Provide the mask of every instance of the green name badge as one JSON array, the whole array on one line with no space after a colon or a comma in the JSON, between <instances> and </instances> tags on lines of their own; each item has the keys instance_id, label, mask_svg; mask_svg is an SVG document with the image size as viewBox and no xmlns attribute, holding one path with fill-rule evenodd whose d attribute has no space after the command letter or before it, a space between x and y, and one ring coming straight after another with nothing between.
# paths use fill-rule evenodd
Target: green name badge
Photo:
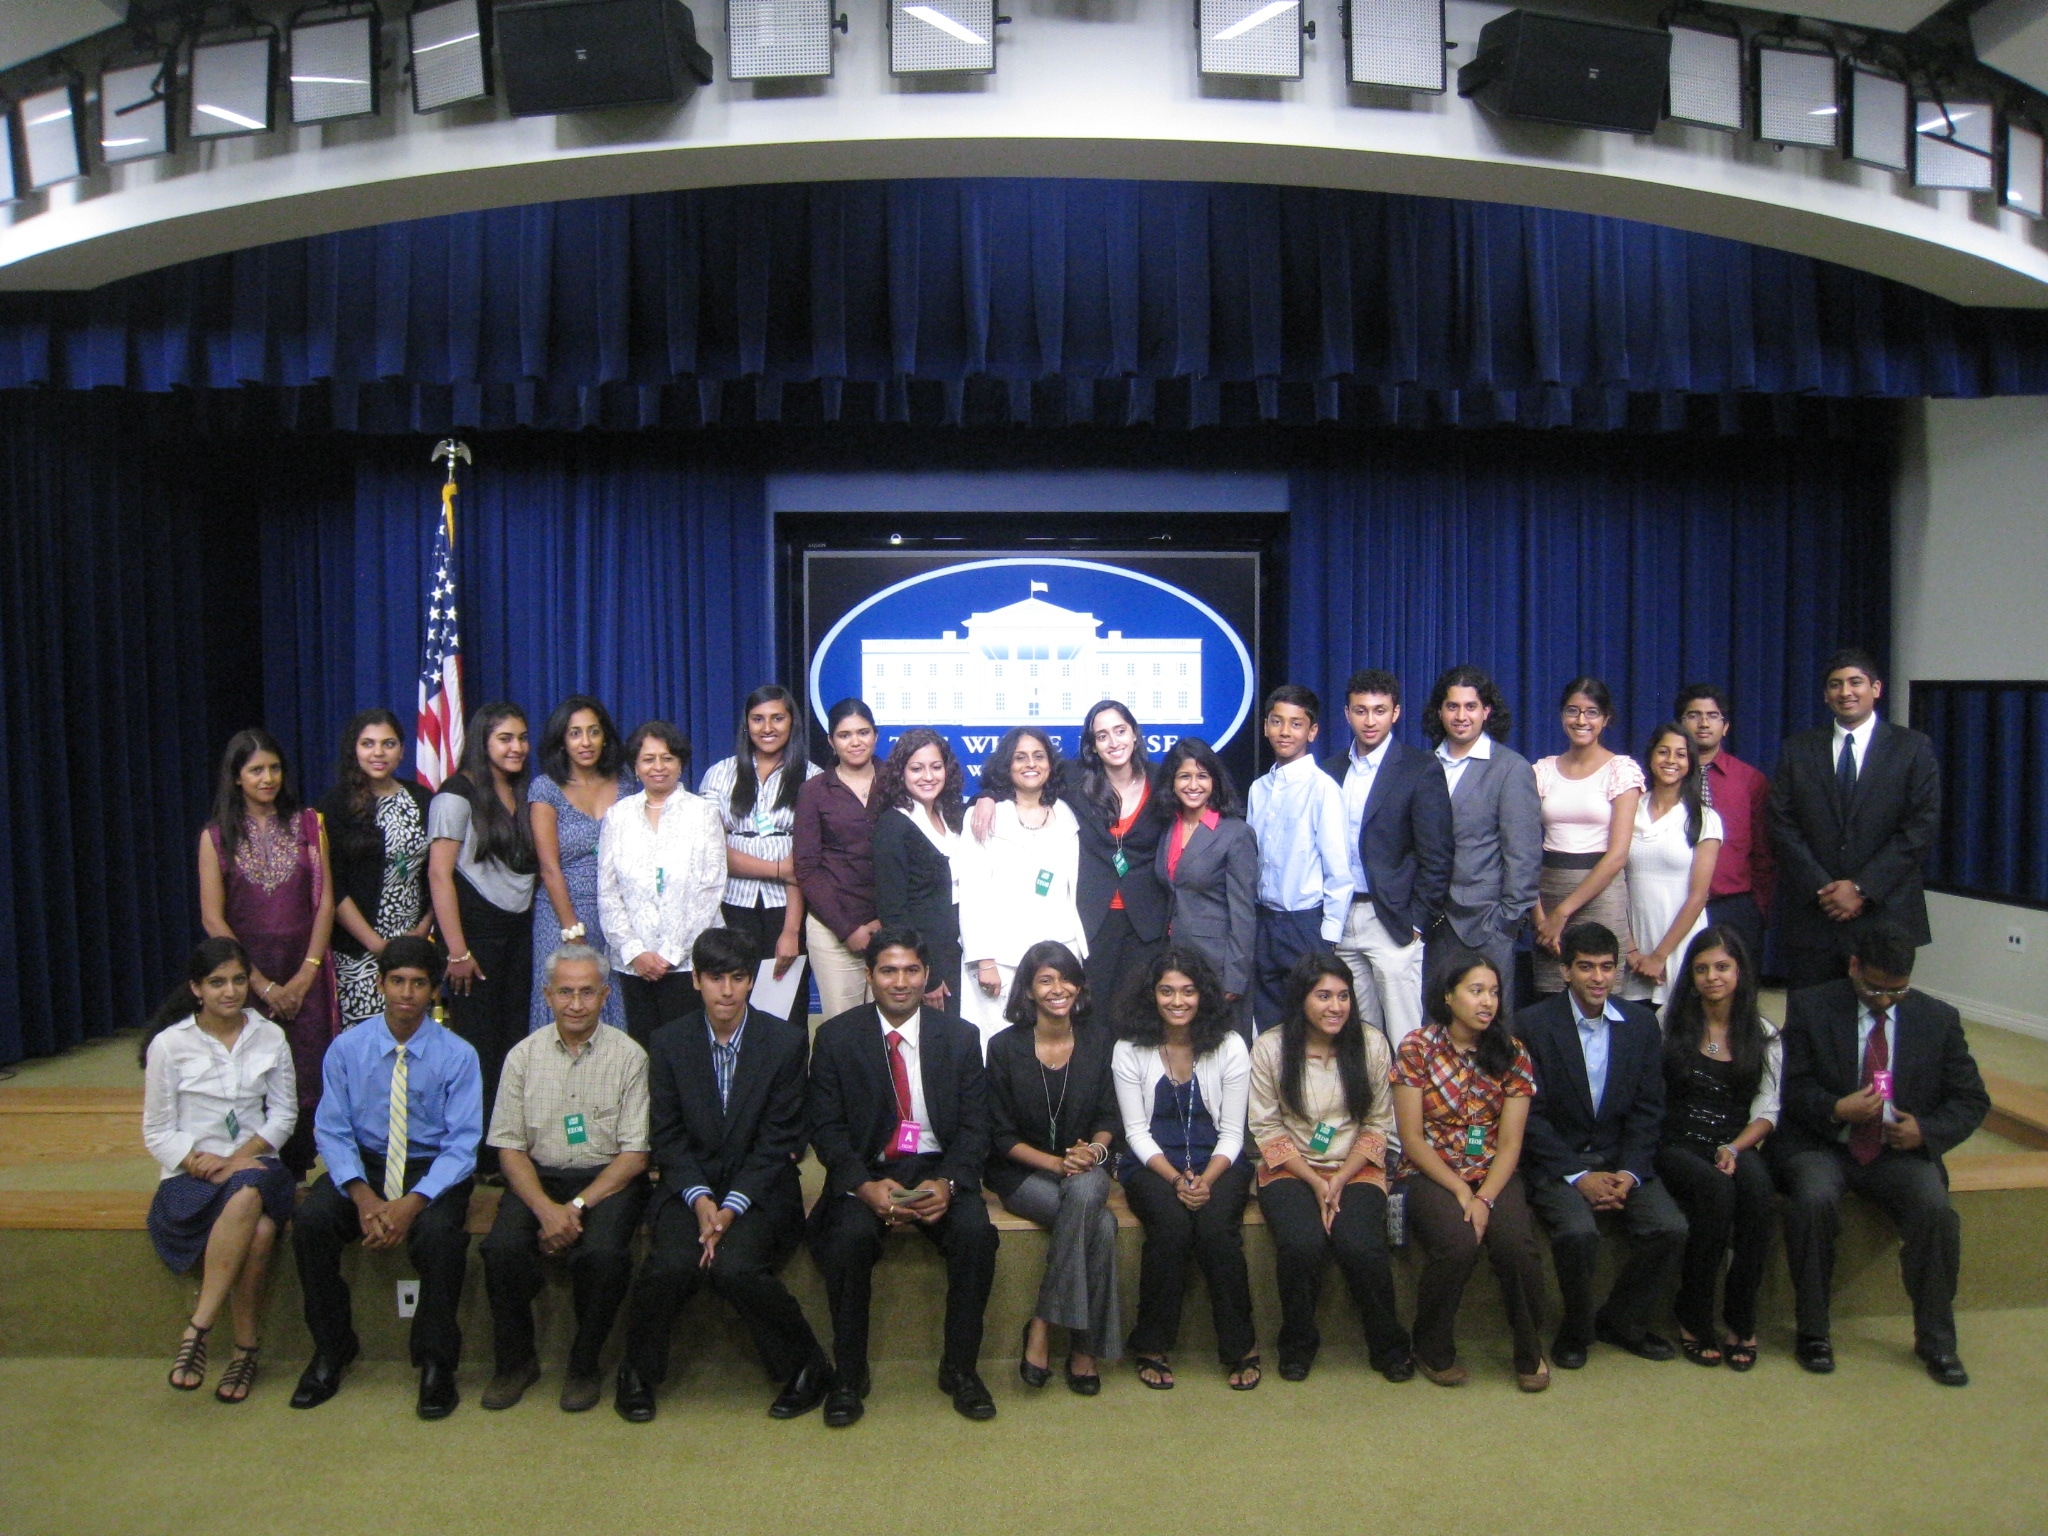
<instances>
[{"instance_id":1,"label":"green name badge","mask_svg":"<svg viewBox=\"0 0 2048 1536\"><path fill-rule=\"evenodd\" d=\"M1128 874L1130 866L1129 862L1121 846L1116 849L1112 863L1117 875L1120 879Z\"/></svg>"},{"instance_id":2,"label":"green name badge","mask_svg":"<svg viewBox=\"0 0 2048 1536\"><path fill-rule=\"evenodd\" d=\"M1481 1125L1473 1124L1468 1126L1465 1139L1464 1154L1467 1158L1477 1158L1483 1155L1485 1146L1485 1132Z\"/></svg>"},{"instance_id":3,"label":"green name badge","mask_svg":"<svg viewBox=\"0 0 2048 1536\"><path fill-rule=\"evenodd\" d=\"M240 1138L240 1124L237 1112L231 1108L225 1118L225 1127L229 1142L238 1142Z\"/></svg>"},{"instance_id":4,"label":"green name badge","mask_svg":"<svg viewBox=\"0 0 2048 1536\"><path fill-rule=\"evenodd\" d=\"M571 1146L584 1144L588 1139L585 1118L582 1113L569 1113L564 1116L565 1139Z\"/></svg>"},{"instance_id":5,"label":"green name badge","mask_svg":"<svg viewBox=\"0 0 2048 1536\"><path fill-rule=\"evenodd\" d=\"M1318 1122L1314 1129L1309 1144L1309 1151L1314 1154L1322 1154L1328 1151L1334 1137L1335 1127L1327 1122Z\"/></svg>"},{"instance_id":6,"label":"green name badge","mask_svg":"<svg viewBox=\"0 0 2048 1536\"><path fill-rule=\"evenodd\" d=\"M1035 883L1035 891L1038 896L1043 897L1049 894L1055 879L1054 871L1042 870L1038 872Z\"/></svg>"}]
</instances>

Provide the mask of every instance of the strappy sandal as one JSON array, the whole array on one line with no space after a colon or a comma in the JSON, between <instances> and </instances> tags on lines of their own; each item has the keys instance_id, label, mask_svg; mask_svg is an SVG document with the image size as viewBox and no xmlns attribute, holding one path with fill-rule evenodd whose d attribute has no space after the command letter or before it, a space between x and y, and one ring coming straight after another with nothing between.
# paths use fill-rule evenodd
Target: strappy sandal
<instances>
[{"instance_id":1,"label":"strappy sandal","mask_svg":"<svg viewBox=\"0 0 2048 1536\"><path fill-rule=\"evenodd\" d=\"M1746 1372L1756 1365L1760 1347L1753 1343L1729 1343L1723 1346L1725 1360L1730 1369L1737 1372Z\"/></svg>"},{"instance_id":2,"label":"strappy sandal","mask_svg":"<svg viewBox=\"0 0 2048 1536\"><path fill-rule=\"evenodd\" d=\"M1721 1347L1710 1340L1691 1338L1681 1331L1679 1341L1680 1348L1686 1359L1695 1365L1709 1368L1721 1365L1723 1358Z\"/></svg>"},{"instance_id":3,"label":"strappy sandal","mask_svg":"<svg viewBox=\"0 0 2048 1536\"><path fill-rule=\"evenodd\" d=\"M1166 1358L1161 1356L1134 1355L1133 1362L1141 1384L1152 1390L1171 1390L1175 1385L1175 1379Z\"/></svg>"},{"instance_id":4,"label":"strappy sandal","mask_svg":"<svg viewBox=\"0 0 2048 1536\"><path fill-rule=\"evenodd\" d=\"M260 1346L245 1346L237 1343L230 1363L224 1372L214 1394L217 1401L231 1405L241 1403L247 1399L257 1376L257 1357Z\"/></svg>"},{"instance_id":5,"label":"strappy sandal","mask_svg":"<svg viewBox=\"0 0 2048 1536\"><path fill-rule=\"evenodd\" d=\"M1259 1355L1256 1351L1242 1358L1230 1371L1227 1385L1234 1391L1250 1391L1256 1389L1264 1377Z\"/></svg>"},{"instance_id":6,"label":"strappy sandal","mask_svg":"<svg viewBox=\"0 0 2048 1536\"><path fill-rule=\"evenodd\" d=\"M204 1383L208 1362L207 1339L212 1327L202 1327L188 1322L189 1337L182 1339L167 1379L173 1389L181 1391L197 1391ZM188 1381L180 1381L181 1376L193 1377Z\"/></svg>"}]
</instances>

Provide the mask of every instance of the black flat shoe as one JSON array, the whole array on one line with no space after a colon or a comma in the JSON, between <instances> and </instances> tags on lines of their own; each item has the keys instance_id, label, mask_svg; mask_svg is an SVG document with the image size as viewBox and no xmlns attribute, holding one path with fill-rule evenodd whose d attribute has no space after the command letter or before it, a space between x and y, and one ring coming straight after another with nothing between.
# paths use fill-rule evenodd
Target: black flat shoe
<instances>
[{"instance_id":1,"label":"black flat shoe","mask_svg":"<svg viewBox=\"0 0 2048 1536\"><path fill-rule=\"evenodd\" d=\"M1037 1366L1030 1363L1026 1355L1033 1319L1027 1319L1024 1325L1017 1373L1026 1385L1035 1389L1044 1387L1051 1380L1052 1372L1049 1366Z\"/></svg>"},{"instance_id":2,"label":"black flat shoe","mask_svg":"<svg viewBox=\"0 0 2048 1536\"><path fill-rule=\"evenodd\" d=\"M996 1416L997 1408L991 1393L976 1372L941 1366L938 1383L941 1391L951 1395L955 1410L964 1417L976 1421L986 1421Z\"/></svg>"},{"instance_id":3,"label":"black flat shoe","mask_svg":"<svg viewBox=\"0 0 2048 1536\"><path fill-rule=\"evenodd\" d=\"M1079 1395L1088 1396L1098 1395L1101 1390L1101 1378L1099 1373L1080 1374L1073 1369L1072 1356L1066 1361L1064 1370L1065 1380L1069 1390Z\"/></svg>"},{"instance_id":4,"label":"black flat shoe","mask_svg":"<svg viewBox=\"0 0 2048 1536\"><path fill-rule=\"evenodd\" d=\"M630 1423L650 1423L656 1416L655 1393L638 1371L629 1365L621 1364L616 1377L614 1408L620 1417Z\"/></svg>"},{"instance_id":5,"label":"black flat shoe","mask_svg":"<svg viewBox=\"0 0 2048 1536\"><path fill-rule=\"evenodd\" d=\"M769 1416L779 1420L794 1419L814 1410L826 1401L835 1383L835 1377L830 1366L821 1360L806 1365L791 1377L769 1409Z\"/></svg>"},{"instance_id":6,"label":"black flat shoe","mask_svg":"<svg viewBox=\"0 0 2048 1536\"><path fill-rule=\"evenodd\" d=\"M1550 1359L1556 1367L1567 1370L1580 1370L1587 1364L1588 1350L1587 1343L1560 1333L1553 1341Z\"/></svg>"},{"instance_id":7,"label":"black flat shoe","mask_svg":"<svg viewBox=\"0 0 2048 1536\"><path fill-rule=\"evenodd\" d=\"M1399 1360L1379 1368L1379 1372L1389 1383L1402 1384L1412 1380L1416 1371L1415 1363L1412 1357L1405 1357Z\"/></svg>"},{"instance_id":8,"label":"black flat shoe","mask_svg":"<svg viewBox=\"0 0 2048 1536\"><path fill-rule=\"evenodd\" d=\"M842 1382L834 1385L828 1392L824 1402L823 1421L828 1428L845 1428L855 1423L862 1417L864 1410L861 1393L851 1386Z\"/></svg>"},{"instance_id":9,"label":"black flat shoe","mask_svg":"<svg viewBox=\"0 0 2048 1536\"><path fill-rule=\"evenodd\" d=\"M1826 1336L1801 1335L1796 1339L1794 1349L1795 1359L1802 1368L1813 1374L1831 1374L1835 1369L1835 1362L1830 1339Z\"/></svg>"},{"instance_id":10,"label":"black flat shoe","mask_svg":"<svg viewBox=\"0 0 2048 1536\"><path fill-rule=\"evenodd\" d=\"M454 1368L439 1362L430 1361L421 1368L416 1413L423 1420L437 1420L446 1418L454 1411L460 1400Z\"/></svg>"},{"instance_id":11,"label":"black flat shoe","mask_svg":"<svg viewBox=\"0 0 2048 1536\"><path fill-rule=\"evenodd\" d=\"M337 1392L346 1369L356 1356L357 1346L352 1345L344 1354L332 1357L316 1353L300 1377L289 1404L293 1409L312 1409L325 1403Z\"/></svg>"},{"instance_id":12,"label":"black flat shoe","mask_svg":"<svg viewBox=\"0 0 2048 1536\"><path fill-rule=\"evenodd\" d=\"M1636 1336L1625 1335L1607 1325L1596 1323L1594 1338L1645 1360L1660 1362L1668 1361L1676 1357L1677 1351L1669 1341L1654 1333L1646 1331Z\"/></svg>"},{"instance_id":13,"label":"black flat shoe","mask_svg":"<svg viewBox=\"0 0 2048 1536\"><path fill-rule=\"evenodd\" d=\"M1290 1382L1299 1382L1307 1379L1311 1369L1311 1363L1303 1360L1282 1359L1279 1363L1277 1369L1282 1380Z\"/></svg>"},{"instance_id":14,"label":"black flat shoe","mask_svg":"<svg viewBox=\"0 0 2048 1536\"><path fill-rule=\"evenodd\" d=\"M1969 1385L1969 1376L1958 1356L1951 1353L1939 1353L1922 1356L1928 1375L1938 1384L1949 1387L1961 1387Z\"/></svg>"}]
</instances>

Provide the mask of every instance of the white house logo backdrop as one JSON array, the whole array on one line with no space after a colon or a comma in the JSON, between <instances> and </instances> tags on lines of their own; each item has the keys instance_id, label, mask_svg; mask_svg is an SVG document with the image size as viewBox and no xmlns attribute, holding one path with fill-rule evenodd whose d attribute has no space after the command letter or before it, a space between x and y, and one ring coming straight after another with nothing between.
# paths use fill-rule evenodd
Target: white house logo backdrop
<instances>
[{"instance_id":1,"label":"white house logo backdrop","mask_svg":"<svg viewBox=\"0 0 2048 1536\"><path fill-rule=\"evenodd\" d=\"M1201 736L1220 749L1242 728L1252 708L1255 670L1245 639L1209 602L1132 565L1059 558L1009 557L972 560L926 570L872 592L831 625L813 651L808 691L821 727L832 702L856 694L873 710L884 748L907 728L930 725L947 735L972 773L1010 727L1041 725L1070 756L1078 747L1078 729L1089 709L1104 698L1122 702L1139 722L1155 757L1183 735ZM1232 560L1239 582L1256 581L1256 566ZM1256 613L1256 592L1241 594Z\"/></svg>"}]
</instances>

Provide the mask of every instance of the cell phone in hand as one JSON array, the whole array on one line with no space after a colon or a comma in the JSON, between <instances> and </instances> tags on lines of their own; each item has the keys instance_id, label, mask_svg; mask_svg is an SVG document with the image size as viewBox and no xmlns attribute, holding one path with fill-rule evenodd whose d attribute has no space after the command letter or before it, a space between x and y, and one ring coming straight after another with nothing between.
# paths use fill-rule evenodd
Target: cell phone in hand
<instances>
[{"instance_id":1,"label":"cell phone in hand","mask_svg":"<svg viewBox=\"0 0 2048 1536\"><path fill-rule=\"evenodd\" d=\"M894 1205L911 1204L921 1202L930 1198L933 1192L925 1188L900 1189L889 1192L890 1203Z\"/></svg>"}]
</instances>

